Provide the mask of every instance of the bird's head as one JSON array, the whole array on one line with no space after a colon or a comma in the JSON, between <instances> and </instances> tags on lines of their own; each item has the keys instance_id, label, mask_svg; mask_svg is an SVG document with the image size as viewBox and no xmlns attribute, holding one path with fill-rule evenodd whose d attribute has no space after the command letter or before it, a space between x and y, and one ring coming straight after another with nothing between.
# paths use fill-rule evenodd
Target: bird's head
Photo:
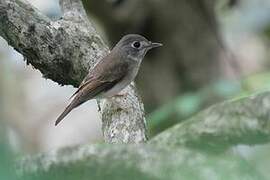
<instances>
[{"instance_id":1,"label":"bird's head","mask_svg":"<svg viewBox=\"0 0 270 180\"><path fill-rule=\"evenodd\" d=\"M136 60L137 61L141 61L147 52L149 50L153 48L162 46L162 44L160 43L154 43L148 40L144 37L140 35L134 34L128 34L130 35L125 35L116 45L114 49L119 51L128 57L128 59Z\"/></svg>"}]
</instances>

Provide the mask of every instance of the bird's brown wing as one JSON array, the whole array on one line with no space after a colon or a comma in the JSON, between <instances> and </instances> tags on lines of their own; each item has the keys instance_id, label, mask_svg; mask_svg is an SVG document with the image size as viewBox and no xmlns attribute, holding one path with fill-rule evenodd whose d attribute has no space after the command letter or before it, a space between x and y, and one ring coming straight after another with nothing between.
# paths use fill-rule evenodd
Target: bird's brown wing
<instances>
[{"instance_id":1,"label":"bird's brown wing","mask_svg":"<svg viewBox=\"0 0 270 180\"><path fill-rule=\"evenodd\" d=\"M95 97L100 94L100 93L105 92L110 89L116 84L124 78L128 70L128 64L124 62L115 63L111 63L108 61L103 61L105 62L100 62L89 74L84 80L77 90L72 96L74 96L73 100L71 102L66 108L62 114L58 117L55 123L55 125L59 124L60 122L69 112L83 103Z\"/></svg>"},{"instance_id":2,"label":"bird's brown wing","mask_svg":"<svg viewBox=\"0 0 270 180\"><path fill-rule=\"evenodd\" d=\"M88 75L84 78L79 87L76 91L70 98L70 99L76 95L79 91L87 85L94 81L95 79L102 82L115 82L115 80L120 79L124 76L125 76L128 70L128 63L122 60L119 54L114 54L116 53L112 51L109 55L105 57L90 71Z\"/></svg>"},{"instance_id":3,"label":"bird's brown wing","mask_svg":"<svg viewBox=\"0 0 270 180\"><path fill-rule=\"evenodd\" d=\"M91 99L98 95L99 93L111 88L116 84L118 80L113 81L115 82L111 82L97 83L97 81L88 84L84 84L86 85L81 87L81 88L76 94L74 98L71 102L65 109L62 114L58 117L55 123L55 125L59 124L68 113L86 101Z\"/></svg>"},{"instance_id":4,"label":"bird's brown wing","mask_svg":"<svg viewBox=\"0 0 270 180\"><path fill-rule=\"evenodd\" d=\"M75 93L73 93L69 99L71 99L84 87L92 81L90 80L94 77L90 74L91 75L88 74L84 79L78 88Z\"/></svg>"}]
</instances>

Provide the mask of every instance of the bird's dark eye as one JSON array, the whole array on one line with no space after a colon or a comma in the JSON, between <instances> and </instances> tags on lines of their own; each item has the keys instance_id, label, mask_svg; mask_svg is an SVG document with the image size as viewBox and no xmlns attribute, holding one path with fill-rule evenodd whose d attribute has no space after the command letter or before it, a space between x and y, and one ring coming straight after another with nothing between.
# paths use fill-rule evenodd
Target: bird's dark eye
<instances>
[{"instance_id":1,"label":"bird's dark eye","mask_svg":"<svg viewBox=\"0 0 270 180\"><path fill-rule=\"evenodd\" d=\"M139 41L134 41L136 42L133 42L132 46L135 48L140 48L141 44Z\"/></svg>"}]
</instances>

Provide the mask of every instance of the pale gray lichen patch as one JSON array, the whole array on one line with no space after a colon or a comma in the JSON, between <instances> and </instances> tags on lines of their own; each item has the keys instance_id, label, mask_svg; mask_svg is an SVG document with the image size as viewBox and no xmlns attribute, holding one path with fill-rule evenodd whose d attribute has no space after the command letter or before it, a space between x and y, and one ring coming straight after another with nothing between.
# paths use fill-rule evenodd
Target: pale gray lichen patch
<instances>
[{"instance_id":1,"label":"pale gray lichen patch","mask_svg":"<svg viewBox=\"0 0 270 180\"><path fill-rule=\"evenodd\" d=\"M104 50L100 50L100 49L99 45L95 42L94 41L91 43L91 47L95 50L96 50L96 54L95 55L97 59L99 59L104 56Z\"/></svg>"}]
</instances>

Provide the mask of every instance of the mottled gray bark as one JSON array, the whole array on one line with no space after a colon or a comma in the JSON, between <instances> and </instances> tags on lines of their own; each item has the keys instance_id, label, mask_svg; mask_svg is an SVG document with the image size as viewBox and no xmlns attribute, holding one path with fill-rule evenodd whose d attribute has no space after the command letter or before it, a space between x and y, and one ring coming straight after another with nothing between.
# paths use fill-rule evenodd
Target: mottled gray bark
<instances>
[{"instance_id":1,"label":"mottled gray bark","mask_svg":"<svg viewBox=\"0 0 270 180\"><path fill-rule=\"evenodd\" d=\"M222 103L209 108L203 111L196 116L167 130L155 138L150 140L148 144L136 145L93 145L69 148L64 149L32 157L24 158L20 163L19 174L21 178L31 177L34 179L59 179L63 178L72 179L105 179L109 177L112 179L177 179L211 179L212 176L215 179L263 179L256 170L251 168L248 161L235 154L230 151L224 152L227 149L235 146L244 144L251 145L261 144L270 142L270 91L257 95ZM72 172L67 175L66 172Z\"/></svg>"},{"instance_id":2,"label":"mottled gray bark","mask_svg":"<svg viewBox=\"0 0 270 180\"><path fill-rule=\"evenodd\" d=\"M13 47L25 57L26 62L42 72L44 78L49 78L62 85L70 84L77 87L88 72L100 58L106 55L109 51L107 46L100 37L86 17L82 4L80 0L60 0L60 4L62 9L63 14L62 18L57 21L52 21L41 13L27 2L20 0L0 0L0 35ZM106 106L102 109L103 128L106 142L133 143L138 143L146 140L146 135L143 106L139 99L137 94L134 88L129 87L130 91L125 95L110 99L105 101ZM126 122L120 124L119 122Z\"/></svg>"},{"instance_id":3,"label":"mottled gray bark","mask_svg":"<svg viewBox=\"0 0 270 180\"><path fill-rule=\"evenodd\" d=\"M122 91L125 97L117 96L110 100L103 101L102 106L102 122L103 120L102 126L104 134L105 141L112 143L122 143L120 142L128 143L132 142L136 143L143 142L147 140L146 123L145 119L144 114L143 104L140 98L136 92L136 88L133 82L132 84Z\"/></svg>"}]
</instances>

